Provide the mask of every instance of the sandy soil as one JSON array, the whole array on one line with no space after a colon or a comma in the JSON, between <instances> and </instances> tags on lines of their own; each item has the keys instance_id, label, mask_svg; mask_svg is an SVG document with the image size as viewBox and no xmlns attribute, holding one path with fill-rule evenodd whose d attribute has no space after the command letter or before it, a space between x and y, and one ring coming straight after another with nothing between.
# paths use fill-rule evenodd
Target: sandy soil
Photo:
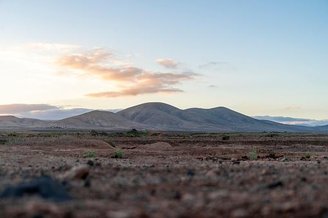
<instances>
[{"instance_id":1,"label":"sandy soil","mask_svg":"<svg viewBox=\"0 0 328 218\"><path fill-rule=\"evenodd\" d=\"M65 202L55 202L43 199L37 196L26 196L19 198L4 198L0 200L0 217L115 217L119 218L132 217L328 217L328 136L320 135L273 134L269 133L253 134L185 134L151 133L138 135L112 134L91 135L87 133L71 133L67 136L62 133L5 133L0 134L0 191L5 190L8 185L15 185L46 174L59 181L65 181L68 193L73 199ZM63 179L73 167L87 166L89 176L73 179L69 178ZM124 158L113 158L119 152Z\"/></svg>"}]
</instances>

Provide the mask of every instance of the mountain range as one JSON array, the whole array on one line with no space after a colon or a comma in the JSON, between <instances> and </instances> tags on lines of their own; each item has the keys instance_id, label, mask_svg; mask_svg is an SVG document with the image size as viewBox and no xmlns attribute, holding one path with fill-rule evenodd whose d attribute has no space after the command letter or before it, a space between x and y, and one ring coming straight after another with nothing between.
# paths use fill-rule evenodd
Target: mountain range
<instances>
[{"instance_id":1,"label":"mountain range","mask_svg":"<svg viewBox=\"0 0 328 218\"><path fill-rule=\"evenodd\" d=\"M12 116L0 116L0 129L47 129L51 128L62 129L79 129L126 130L133 129L144 130L167 131L183 131L206 132L260 132L264 131L273 132L328 132L328 126L312 127L293 125L288 125L266 120L259 120L234 111L224 107L218 107L210 109L192 108L183 110L167 104L154 102L155 103L146 103L128 108L115 113L107 111L92 111L79 115L56 121L50 121L34 119L20 118Z\"/></svg>"}]
</instances>

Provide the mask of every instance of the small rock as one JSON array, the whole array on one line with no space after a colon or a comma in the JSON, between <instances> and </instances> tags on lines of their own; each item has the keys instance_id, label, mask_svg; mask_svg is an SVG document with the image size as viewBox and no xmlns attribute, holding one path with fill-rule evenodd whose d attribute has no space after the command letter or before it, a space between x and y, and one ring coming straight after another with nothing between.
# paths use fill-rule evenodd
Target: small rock
<instances>
[{"instance_id":1,"label":"small rock","mask_svg":"<svg viewBox=\"0 0 328 218\"><path fill-rule=\"evenodd\" d=\"M244 209L238 209L234 210L231 214L231 216L237 218L246 217L248 216L248 212Z\"/></svg>"},{"instance_id":2,"label":"small rock","mask_svg":"<svg viewBox=\"0 0 328 218\"><path fill-rule=\"evenodd\" d=\"M282 185L284 184L280 181L276 181L278 182L274 182L272 183L267 185L266 187L269 189L274 189L280 187L284 186Z\"/></svg>"},{"instance_id":3,"label":"small rock","mask_svg":"<svg viewBox=\"0 0 328 218\"><path fill-rule=\"evenodd\" d=\"M216 171L214 170L210 170L204 175L207 177L216 177L217 175Z\"/></svg>"},{"instance_id":4,"label":"small rock","mask_svg":"<svg viewBox=\"0 0 328 218\"><path fill-rule=\"evenodd\" d=\"M227 190L220 190L218 191L217 191L209 193L208 198L211 200L217 200L219 198L224 198L229 196L229 191Z\"/></svg>"},{"instance_id":5,"label":"small rock","mask_svg":"<svg viewBox=\"0 0 328 218\"><path fill-rule=\"evenodd\" d=\"M182 201L189 202L193 202L195 198L196 197L191 194L187 193L182 196Z\"/></svg>"},{"instance_id":6,"label":"small rock","mask_svg":"<svg viewBox=\"0 0 328 218\"><path fill-rule=\"evenodd\" d=\"M91 167L95 165L94 161L90 160L88 160L87 163L87 165L91 166Z\"/></svg>"},{"instance_id":7,"label":"small rock","mask_svg":"<svg viewBox=\"0 0 328 218\"><path fill-rule=\"evenodd\" d=\"M249 160L248 156L242 156L241 159L244 160Z\"/></svg>"},{"instance_id":8,"label":"small rock","mask_svg":"<svg viewBox=\"0 0 328 218\"><path fill-rule=\"evenodd\" d=\"M125 211L110 211L107 213L107 217L120 218L126 218L131 217L131 214Z\"/></svg>"},{"instance_id":9,"label":"small rock","mask_svg":"<svg viewBox=\"0 0 328 218\"><path fill-rule=\"evenodd\" d=\"M285 157L280 160L283 162L285 162L289 161L288 158Z\"/></svg>"},{"instance_id":10,"label":"small rock","mask_svg":"<svg viewBox=\"0 0 328 218\"><path fill-rule=\"evenodd\" d=\"M261 172L261 175L264 175L268 173L268 170L267 169L263 169Z\"/></svg>"},{"instance_id":11,"label":"small rock","mask_svg":"<svg viewBox=\"0 0 328 218\"><path fill-rule=\"evenodd\" d=\"M239 165L240 163L240 161L236 160L231 162L233 163L231 164L235 165Z\"/></svg>"},{"instance_id":12,"label":"small rock","mask_svg":"<svg viewBox=\"0 0 328 218\"><path fill-rule=\"evenodd\" d=\"M33 202L28 202L25 207L25 212L32 217L44 217L45 215L57 217L62 217L63 215L63 211L61 211L59 207L53 203L46 202L32 201Z\"/></svg>"},{"instance_id":13,"label":"small rock","mask_svg":"<svg viewBox=\"0 0 328 218\"><path fill-rule=\"evenodd\" d=\"M88 188L91 187L91 181L89 177L85 179L84 183L84 187Z\"/></svg>"},{"instance_id":14,"label":"small rock","mask_svg":"<svg viewBox=\"0 0 328 218\"><path fill-rule=\"evenodd\" d=\"M178 191L177 190L174 194L173 198L176 200L181 200L182 197L180 192Z\"/></svg>"},{"instance_id":15,"label":"small rock","mask_svg":"<svg viewBox=\"0 0 328 218\"><path fill-rule=\"evenodd\" d=\"M307 182L307 178L305 177L301 177L301 181L303 182Z\"/></svg>"},{"instance_id":16,"label":"small rock","mask_svg":"<svg viewBox=\"0 0 328 218\"><path fill-rule=\"evenodd\" d=\"M187 172L187 174L189 177L193 177L195 174L196 173L192 170L190 168Z\"/></svg>"},{"instance_id":17,"label":"small rock","mask_svg":"<svg viewBox=\"0 0 328 218\"><path fill-rule=\"evenodd\" d=\"M67 180L84 180L88 177L89 173L89 167L85 165L81 165L79 166L73 167L72 169L68 171L60 177L62 178L60 179Z\"/></svg>"},{"instance_id":18,"label":"small rock","mask_svg":"<svg viewBox=\"0 0 328 218\"><path fill-rule=\"evenodd\" d=\"M166 142L155 142L157 143L147 144L140 146L141 148L153 150L153 149L155 150L168 149L172 148L172 145Z\"/></svg>"},{"instance_id":19,"label":"small rock","mask_svg":"<svg viewBox=\"0 0 328 218\"><path fill-rule=\"evenodd\" d=\"M295 202L287 202L283 203L276 208L277 210L282 212L286 212L294 210L298 208L298 204Z\"/></svg>"}]
</instances>

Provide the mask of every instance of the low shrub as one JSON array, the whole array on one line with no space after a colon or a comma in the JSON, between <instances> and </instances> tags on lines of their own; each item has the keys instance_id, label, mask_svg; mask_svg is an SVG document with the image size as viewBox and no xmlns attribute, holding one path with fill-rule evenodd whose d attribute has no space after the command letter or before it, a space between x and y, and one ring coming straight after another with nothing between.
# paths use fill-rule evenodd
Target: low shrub
<instances>
[{"instance_id":1,"label":"low shrub","mask_svg":"<svg viewBox=\"0 0 328 218\"><path fill-rule=\"evenodd\" d=\"M108 136L108 133L103 131L101 131L91 130L90 133L91 136Z\"/></svg>"},{"instance_id":2,"label":"low shrub","mask_svg":"<svg viewBox=\"0 0 328 218\"><path fill-rule=\"evenodd\" d=\"M309 153L307 153L303 156L307 159L310 159L311 158L311 154Z\"/></svg>"},{"instance_id":3,"label":"low shrub","mask_svg":"<svg viewBox=\"0 0 328 218\"><path fill-rule=\"evenodd\" d=\"M0 139L0 145L4 145L9 141L5 139Z\"/></svg>"},{"instance_id":4,"label":"low shrub","mask_svg":"<svg viewBox=\"0 0 328 218\"><path fill-rule=\"evenodd\" d=\"M126 131L126 136L131 137L140 137L145 136L147 135L147 131L139 131L135 129L133 129L131 130L127 132Z\"/></svg>"},{"instance_id":5,"label":"low shrub","mask_svg":"<svg viewBox=\"0 0 328 218\"><path fill-rule=\"evenodd\" d=\"M119 159L123 158L124 154L125 153L121 150L116 150L113 156L113 158L119 158Z\"/></svg>"},{"instance_id":6,"label":"low shrub","mask_svg":"<svg viewBox=\"0 0 328 218\"><path fill-rule=\"evenodd\" d=\"M222 137L222 140L227 141L225 140L230 140L230 136L225 135L225 136Z\"/></svg>"},{"instance_id":7,"label":"low shrub","mask_svg":"<svg viewBox=\"0 0 328 218\"><path fill-rule=\"evenodd\" d=\"M96 152L94 151L88 151L82 156L85 158L95 158L96 156Z\"/></svg>"},{"instance_id":8,"label":"low shrub","mask_svg":"<svg viewBox=\"0 0 328 218\"><path fill-rule=\"evenodd\" d=\"M249 160L257 160L258 159L258 155L256 150L254 149L248 153L248 156Z\"/></svg>"}]
</instances>

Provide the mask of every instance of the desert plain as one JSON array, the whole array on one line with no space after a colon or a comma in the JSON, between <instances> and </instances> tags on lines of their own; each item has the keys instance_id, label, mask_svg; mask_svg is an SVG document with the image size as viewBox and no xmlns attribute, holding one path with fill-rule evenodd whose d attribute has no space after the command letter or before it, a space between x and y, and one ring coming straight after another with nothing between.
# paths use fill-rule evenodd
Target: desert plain
<instances>
[{"instance_id":1,"label":"desert plain","mask_svg":"<svg viewBox=\"0 0 328 218\"><path fill-rule=\"evenodd\" d=\"M1 131L0 136L0 217L32 217L95 218L111 217L116 218L139 217L302 217L328 217L328 135L322 134L272 133L268 132L258 133L221 133L143 132L133 130L121 132L91 131ZM64 194L64 198L52 198L51 191L38 187L39 178L45 178L56 183ZM34 181L34 186L26 189L26 185ZM21 191L12 193L7 189Z\"/></svg>"}]
</instances>

